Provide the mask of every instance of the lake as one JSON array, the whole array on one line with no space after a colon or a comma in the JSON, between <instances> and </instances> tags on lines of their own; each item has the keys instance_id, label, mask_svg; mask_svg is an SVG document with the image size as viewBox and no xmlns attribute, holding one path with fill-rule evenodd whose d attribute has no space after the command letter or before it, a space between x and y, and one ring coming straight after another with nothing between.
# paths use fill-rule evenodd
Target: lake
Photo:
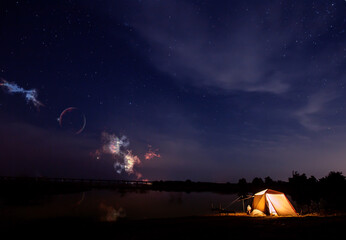
<instances>
[{"instance_id":1,"label":"lake","mask_svg":"<svg viewBox=\"0 0 346 240\"><path fill-rule=\"evenodd\" d=\"M85 192L69 194L53 195L28 201L25 196L16 195L18 202L11 200L9 204L4 201L0 202L0 207L1 219L18 220L24 220L48 218L63 217L75 217L88 218L106 221L114 221L120 218L135 219L165 218L194 216L198 216L212 214L211 207L212 202L216 206L226 207L239 196L235 194L222 194L207 192L194 192L188 193L184 192L136 191L132 191L120 192L116 190L93 190ZM230 210L242 211L242 206L241 202L231 205Z\"/></svg>"}]
</instances>

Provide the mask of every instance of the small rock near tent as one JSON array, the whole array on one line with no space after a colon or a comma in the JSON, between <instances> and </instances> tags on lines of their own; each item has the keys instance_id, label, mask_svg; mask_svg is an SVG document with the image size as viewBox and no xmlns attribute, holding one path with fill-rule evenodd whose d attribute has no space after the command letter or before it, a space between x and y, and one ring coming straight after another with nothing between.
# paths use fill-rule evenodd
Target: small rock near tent
<instances>
[{"instance_id":1,"label":"small rock near tent","mask_svg":"<svg viewBox=\"0 0 346 240\"><path fill-rule=\"evenodd\" d=\"M297 214L294 208L284 193L276 191L270 189L266 189L262 191L255 194L254 197L252 205L252 209L261 211L262 212L271 215L284 216L297 215Z\"/></svg>"}]
</instances>

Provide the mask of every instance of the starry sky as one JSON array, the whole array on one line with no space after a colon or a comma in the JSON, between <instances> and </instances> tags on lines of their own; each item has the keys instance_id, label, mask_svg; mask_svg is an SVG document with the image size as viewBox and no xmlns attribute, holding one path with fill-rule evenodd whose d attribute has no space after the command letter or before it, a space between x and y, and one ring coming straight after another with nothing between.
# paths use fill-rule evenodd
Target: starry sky
<instances>
[{"instance_id":1,"label":"starry sky","mask_svg":"<svg viewBox=\"0 0 346 240\"><path fill-rule=\"evenodd\" d=\"M115 172L113 157L99 157L96 152L102 148L102 134L126 136L132 153L142 160L134 167L146 180L180 180L234 182L243 177L250 181L255 177L270 176L274 179L287 180L293 170L320 178L332 170L346 172L346 1L257 0L223 1L124 0L120 1L103 0L39 1L5 1L0 2L0 78L28 90L36 89L37 99L44 105L37 107L19 93L10 93L4 86L0 86L0 175L118 179L136 179L135 174ZM63 130L58 121L62 111L69 107L78 108L86 117L86 128L78 135ZM146 161L144 157L150 147L161 156Z\"/></svg>"}]
</instances>

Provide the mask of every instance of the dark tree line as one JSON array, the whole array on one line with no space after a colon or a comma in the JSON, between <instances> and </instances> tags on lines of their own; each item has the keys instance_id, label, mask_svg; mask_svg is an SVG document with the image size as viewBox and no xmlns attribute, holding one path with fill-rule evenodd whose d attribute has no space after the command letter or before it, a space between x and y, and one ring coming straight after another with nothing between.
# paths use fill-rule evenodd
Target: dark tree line
<instances>
[{"instance_id":1,"label":"dark tree line","mask_svg":"<svg viewBox=\"0 0 346 240\"><path fill-rule=\"evenodd\" d=\"M154 181L147 184L140 184L135 181L123 183L122 181L102 181L98 180L72 181L41 178L20 177L14 178L0 177L0 187L2 190L0 193L0 202L5 201L14 203L20 199L30 202L30 198L38 198L45 196L75 192L88 191L94 189L113 189L119 191L140 191L144 192L149 190L158 191L197 192L212 192L226 194L237 194L240 196L246 196L269 188L275 190L283 192L290 197L294 206L299 213L318 212L346 212L346 177L340 172L331 172L326 176L318 180L313 176L308 177L304 174L294 171L287 181L275 181L268 176L264 178L255 177L251 182L247 182L245 178L239 179L238 183L229 183L195 182L190 180L182 181Z\"/></svg>"},{"instance_id":2,"label":"dark tree line","mask_svg":"<svg viewBox=\"0 0 346 240\"><path fill-rule=\"evenodd\" d=\"M292 199L295 205L297 211L305 213L312 212L327 212L346 211L346 177L340 172L331 171L327 176L317 180L314 176L307 177L305 173L300 174L294 170L291 177L288 178L288 182L278 181L274 181L269 177L267 177L263 180L257 177L253 179L251 183L246 183L246 179L240 179L238 183L240 185L247 186L247 190L254 193L267 188L272 188L276 190L281 191L289 195Z\"/></svg>"},{"instance_id":3,"label":"dark tree line","mask_svg":"<svg viewBox=\"0 0 346 240\"><path fill-rule=\"evenodd\" d=\"M299 174L298 172L294 172L289 180L289 193L292 197L294 201L296 201L299 206L305 207L306 211L345 211L346 209L345 203L346 199L346 179L341 172L336 172L332 171L326 176L318 180L312 176L308 178L305 174Z\"/></svg>"}]
</instances>

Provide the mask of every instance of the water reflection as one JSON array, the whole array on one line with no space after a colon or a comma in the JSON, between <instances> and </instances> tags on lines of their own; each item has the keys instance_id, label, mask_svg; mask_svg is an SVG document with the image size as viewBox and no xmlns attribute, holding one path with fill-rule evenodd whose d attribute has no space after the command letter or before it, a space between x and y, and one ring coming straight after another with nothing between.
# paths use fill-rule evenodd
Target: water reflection
<instances>
[{"instance_id":1,"label":"water reflection","mask_svg":"<svg viewBox=\"0 0 346 240\"><path fill-rule=\"evenodd\" d=\"M138 191L95 190L80 193L53 195L48 198L39 199L35 204L20 204L20 200L17 204L7 204L9 201L1 201L0 208L1 218L16 220L21 219L32 219L62 217L75 217L90 218L105 221L114 221L120 218L137 219L163 218L206 215L211 213L211 203L219 205L226 206L235 199L237 198L237 194L220 194L208 192L193 192L189 193L183 192Z\"/></svg>"}]
</instances>

